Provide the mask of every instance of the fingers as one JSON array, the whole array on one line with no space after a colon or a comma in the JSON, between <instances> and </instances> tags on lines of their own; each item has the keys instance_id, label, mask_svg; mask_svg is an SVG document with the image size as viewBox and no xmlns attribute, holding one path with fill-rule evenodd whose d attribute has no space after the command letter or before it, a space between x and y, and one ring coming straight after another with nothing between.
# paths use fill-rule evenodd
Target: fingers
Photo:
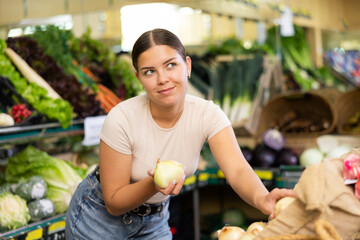
<instances>
[{"instance_id":1,"label":"fingers","mask_svg":"<svg viewBox=\"0 0 360 240\"><path fill-rule=\"evenodd\" d=\"M169 184L166 188L159 188L157 185L156 187L158 190L159 191L165 195L175 195L179 194L184 183L185 179L185 175L183 175L183 177L178 180L175 179L171 182Z\"/></svg>"},{"instance_id":2,"label":"fingers","mask_svg":"<svg viewBox=\"0 0 360 240\"><path fill-rule=\"evenodd\" d=\"M293 197L297 198L296 192L292 189L288 189L282 188L283 189L276 188L271 191L271 195L273 196L276 201L277 201L284 197Z\"/></svg>"},{"instance_id":3,"label":"fingers","mask_svg":"<svg viewBox=\"0 0 360 240\"><path fill-rule=\"evenodd\" d=\"M147 173L148 175L153 177L154 175L154 170L148 170Z\"/></svg>"}]
</instances>

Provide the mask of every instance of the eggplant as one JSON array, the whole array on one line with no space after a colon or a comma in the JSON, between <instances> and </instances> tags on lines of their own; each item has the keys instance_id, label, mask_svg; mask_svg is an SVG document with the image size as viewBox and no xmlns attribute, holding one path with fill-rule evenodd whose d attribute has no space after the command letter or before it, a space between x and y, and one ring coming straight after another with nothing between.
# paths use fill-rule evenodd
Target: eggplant
<instances>
[{"instance_id":1,"label":"eggplant","mask_svg":"<svg viewBox=\"0 0 360 240\"><path fill-rule=\"evenodd\" d=\"M255 149L254 151L253 162L253 166L260 167L275 167L277 163L276 161L277 155L277 151L269 147L264 144L258 144Z\"/></svg>"},{"instance_id":2,"label":"eggplant","mask_svg":"<svg viewBox=\"0 0 360 240\"><path fill-rule=\"evenodd\" d=\"M299 163L299 158L297 154L291 149L287 148L283 148L279 153L277 159L278 166L279 165L298 165Z\"/></svg>"}]
</instances>

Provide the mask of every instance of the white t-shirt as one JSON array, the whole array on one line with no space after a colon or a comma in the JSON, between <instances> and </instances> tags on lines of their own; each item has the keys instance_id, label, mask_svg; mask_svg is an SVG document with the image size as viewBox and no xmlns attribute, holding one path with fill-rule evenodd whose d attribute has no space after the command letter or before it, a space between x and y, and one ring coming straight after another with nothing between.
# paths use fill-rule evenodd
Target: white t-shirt
<instances>
[{"instance_id":1,"label":"white t-shirt","mask_svg":"<svg viewBox=\"0 0 360 240\"><path fill-rule=\"evenodd\" d=\"M150 112L148 95L143 94L121 102L108 113L100 133L100 138L109 146L115 150L124 154L132 154L131 182L134 183L148 176L147 171L156 167L157 160L175 160L185 165L187 177L193 175L197 168L200 152L205 141L209 139L221 130L231 124L228 118L220 108L211 101L190 95L186 95L184 109L182 115L174 127L165 129L161 127L154 121ZM158 203L163 201L168 197L159 192L147 201L149 203Z\"/></svg>"}]
</instances>

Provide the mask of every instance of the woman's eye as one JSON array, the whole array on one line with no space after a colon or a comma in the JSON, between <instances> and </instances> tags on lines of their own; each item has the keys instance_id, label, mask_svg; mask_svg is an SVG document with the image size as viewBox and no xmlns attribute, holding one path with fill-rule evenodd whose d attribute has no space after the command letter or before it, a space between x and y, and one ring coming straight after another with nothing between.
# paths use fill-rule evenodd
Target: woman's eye
<instances>
[{"instance_id":1,"label":"woman's eye","mask_svg":"<svg viewBox=\"0 0 360 240\"><path fill-rule=\"evenodd\" d=\"M148 70L144 72L144 75L150 75L155 71L151 70Z\"/></svg>"},{"instance_id":2,"label":"woman's eye","mask_svg":"<svg viewBox=\"0 0 360 240\"><path fill-rule=\"evenodd\" d=\"M174 63L169 63L167 66L167 68L173 68L177 65Z\"/></svg>"}]
</instances>

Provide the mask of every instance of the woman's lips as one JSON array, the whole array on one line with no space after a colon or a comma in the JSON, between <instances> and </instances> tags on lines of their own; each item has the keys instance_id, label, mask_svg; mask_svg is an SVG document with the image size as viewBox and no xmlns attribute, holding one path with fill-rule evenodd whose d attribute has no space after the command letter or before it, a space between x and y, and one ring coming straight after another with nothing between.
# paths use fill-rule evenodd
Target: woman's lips
<instances>
[{"instance_id":1,"label":"woman's lips","mask_svg":"<svg viewBox=\"0 0 360 240\"><path fill-rule=\"evenodd\" d=\"M170 87L172 88L167 88L159 91L160 94L166 95L170 94L175 87Z\"/></svg>"}]
</instances>

